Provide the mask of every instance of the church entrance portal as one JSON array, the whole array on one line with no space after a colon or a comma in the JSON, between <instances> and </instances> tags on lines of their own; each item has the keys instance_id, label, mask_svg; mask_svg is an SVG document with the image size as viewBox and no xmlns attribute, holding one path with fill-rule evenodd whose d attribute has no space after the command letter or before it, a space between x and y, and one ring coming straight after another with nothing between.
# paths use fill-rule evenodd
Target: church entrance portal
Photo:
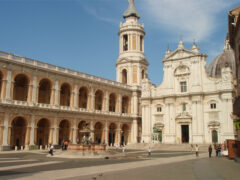
<instances>
[{"instance_id":1,"label":"church entrance portal","mask_svg":"<svg viewBox=\"0 0 240 180\"><path fill-rule=\"evenodd\" d=\"M213 130L212 133L212 143L218 143L218 134L216 130Z\"/></svg>"},{"instance_id":2,"label":"church entrance portal","mask_svg":"<svg viewBox=\"0 0 240 180\"><path fill-rule=\"evenodd\" d=\"M181 125L182 139L182 143L189 143L189 125Z\"/></svg>"}]
</instances>

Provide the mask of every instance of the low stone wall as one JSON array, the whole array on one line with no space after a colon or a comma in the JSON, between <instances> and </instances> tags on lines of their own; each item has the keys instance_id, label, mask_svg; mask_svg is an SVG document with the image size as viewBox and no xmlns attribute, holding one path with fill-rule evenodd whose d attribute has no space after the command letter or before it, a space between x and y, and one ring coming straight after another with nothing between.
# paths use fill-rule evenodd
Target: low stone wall
<instances>
[{"instance_id":1,"label":"low stone wall","mask_svg":"<svg viewBox=\"0 0 240 180\"><path fill-rule=\"evenodd\" d=\"M95 144L91 145L75 144L71 144L68 146L68 150L77 150L86 151L84 150L89 151L95 151L102 150L106 150L106 145L93 145Z\"/></svg>"}]
</instances>

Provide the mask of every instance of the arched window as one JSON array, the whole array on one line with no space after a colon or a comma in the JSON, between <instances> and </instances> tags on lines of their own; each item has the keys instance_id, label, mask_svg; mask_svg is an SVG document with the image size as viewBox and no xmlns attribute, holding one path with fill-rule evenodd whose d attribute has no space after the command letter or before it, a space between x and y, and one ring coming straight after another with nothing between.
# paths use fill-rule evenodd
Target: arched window
<instances>
[{"instance_id":1,"label":"arched window","mask_svg":"<svg viewBox=\"0 0 240 180\"><path fill-rule=\"evenodd\" d=\"M20 74L16 76L14 80L14 85L13 98L14 100L27 101L28 95L29 80L28 79L25 74Z\"/></svg>"},{"instance_id":2,"label":"arched window","mask_svg":"<svg viewBox=\"0 0 240 180\"><path fill-rule=\"evenodd\" d=\"M122 99L122 113L129 113L129 98L127 96L123 96Z\"/></svg>"},{"instance_id":3,"label":"arched window","mask_svg":"<svg viewBox=\"0 0 240 180\"><path fill-rule=\"evenodd\" d=\"M116 108L116 95L113 93L111 93L109 99L109 111L111 112L115 112Z\"/></svg>"},{"instance_id":4,"label":"arched window","mask_svg":"<svg viewBox=\"0 0 240 180\"><path fill-rule=\"evenodd\" d=\"M42 79L39 84L39 88L38 101L39 103L50 104L51 92L51 82L47 79Z\"/></svg>"},{"instance_id":5,"label":"arched window","mask_svg":"<svg viewBox=\"0 0 240 180\"><path fill-rule=\"evenodd\" d=\"M145 77L145 72L146 71L142 70L142 79L146 78Z\"/></svg>"},{"instance_id":6,"label":"arched window","mask_svg":"<svg viewBox=\"0 0 240 180\"><path fill-rule=\"evenodd\" d=\"M127 84L127 71L128 70L124 69L122 71L122 83Z\"/></svg>"},{"instance_id":7,"label":"arched window","mask_svg":"<svg viewBox=\"0 0 240 180\"><path fill-rule=\"evenodd\" d=\"M97 90L95 94L95 110L102 110L103 98L103 92L101 90Z\"/></svg>"},{"instance_id":8,"label":"arched window","mask_svg":"<svg viewBox=\"0 0 240 180\"><path fill-rule=\"evenodd\" d=\"M71 93L71 89L69 84L65 83L61 86L60 95L60 105L63 106L70 106Z\"/></svg>"},{"instance_id":9,"label":"arched window","mask_svg":"<svg viewBox=\"0 0 240 180\"><path fill-rule=\"evenodd\" d=\"M88 91L86 87L81 87L79 91L79 108L87 108L88 96Z\"/></svg>"}]
</instances>

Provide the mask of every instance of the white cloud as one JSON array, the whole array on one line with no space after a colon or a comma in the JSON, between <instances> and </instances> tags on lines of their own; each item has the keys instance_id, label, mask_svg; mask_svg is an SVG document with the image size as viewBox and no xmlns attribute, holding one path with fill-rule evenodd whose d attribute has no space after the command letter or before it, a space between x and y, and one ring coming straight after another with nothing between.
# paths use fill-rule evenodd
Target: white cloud
<instances>
[{"instance_id":1,"label":"white cloud","mask_svg":"<svg viewBox=\"0 0 240 180\"><path fill-rule=\"evenodd\" d=\"M218 13L225 9L229 7L238 1L234 0L142 0L141 2L142 8L148 16L148 22L151 17L153 21L153 25L157 25L159 27L178 35L178 37L181 33L184 37L184 41L190 41L192 42L194 38L198 41L201 41L205 39L215 31L216 26L216 22L218 22Z\"/></svg>"},{"instance_id":2,"label":"white cloud","mask_svg":"<svg viewBox=\"0 0 240 180\"><path fill-rule=\"evenodd\" d=\"M116 25L117 23L117 21L111 18L100 15L100 12L99 14L96 8L95 8L84 5L85 6L83 6L86 11L87 12L96 18L102 21L108 22Z\"/></svg>"}]
</instances>

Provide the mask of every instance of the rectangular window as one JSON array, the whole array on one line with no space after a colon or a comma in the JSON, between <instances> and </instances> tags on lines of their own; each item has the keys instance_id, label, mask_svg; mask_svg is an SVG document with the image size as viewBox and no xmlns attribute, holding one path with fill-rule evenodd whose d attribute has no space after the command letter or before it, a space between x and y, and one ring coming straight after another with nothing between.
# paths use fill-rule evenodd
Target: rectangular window
<instances>
[{"instance_id":1,"label":"rectangular window","mask_svg":"<svg viewBox=\"0 0 240 180\"><path fill-rule=\"evenodd\" d=\"M183 113L184 112L186 111L186 103L183 103L182 106Z\"/></svg>"},{"instance_id":2,"label":"rectangular window","mask_svg":"<svg viewBox=\"0 0 240 180\"><path fill-rule=\"evenodd\" d=\"M127 51L128 49L128 35L123 35L123 51Z\"/></svg>"},{"instance_id":3,"label":"rectangular window","mask_svg":"<svg viewBox=\"0 0 240 180\"><path fill-rule=\"evenodd\" d=\"M157 107L157 112L162 112L162 108L161 107Z\"/></svg>"},{"instance_id":4,"label":"rectangular window","mask_svg":"<svg viewBox=\"0 0 240 180\"><path fill-rule=\"evenodd\" d=\"M216 109L216 105L217 104L213 103L211 104L210 105L211 110L212 109Z\"/></svg>"},{"instance_id":5,"label":"rectangular window","mask_svg":"<svg viewBox=\"0 0 240 180\"><path fill-rule=\"evenodd\" d=\"M143 51L143 36L140 36L140 51Z\"/></svg>"},{"instance_id":6,"label":"rectangular window","mask_svg":"<svg viewBox=\"0 0 240 180\"><path fill-rule=\"evenodd\" d=\"M185 80L184 82L180 82L181 90L181 92L187 92L187 84Z\"/></svg>"}]
</instances>

